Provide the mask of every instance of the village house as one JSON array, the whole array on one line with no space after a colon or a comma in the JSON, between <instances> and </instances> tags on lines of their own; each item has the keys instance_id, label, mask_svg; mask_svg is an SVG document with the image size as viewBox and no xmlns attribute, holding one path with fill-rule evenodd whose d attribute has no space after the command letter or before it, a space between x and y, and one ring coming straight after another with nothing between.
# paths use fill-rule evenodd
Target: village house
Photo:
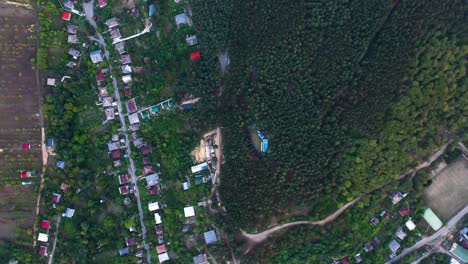
<instances>
[{"instance_id":1,"label":"village house","mask_svg":"<svg viewBox=\"0 0 468 264\"><path fill-rule=\"evenodd\" d=\"M99 90L99 96L102 97L107 97L109 95L108 92L107 87L100 87Z\"/></svg>"},{"instance_id":2,"label":"village house","mask_svg":"<svg viewBox=\"0 0 468 264\"><path fill-rule=\"evenodd\" d=\"M442 221L439 218L430 208L428 208L424 211L423 216L423 217L426 221L432 228L435 231L439 230L443 225Z\"/></svg>"},{"instance_id":3,"label":"village house","mask_svg":"<svg viewBox=\"0 0 468 264\"><path fill-rule=\"evenodd\" d=\"M131 58L129 54L123 54L125 55L121 55L120 60L122 64L130 64L131 62Z\"/></svg>"},{"instance_id":4,"label":"village house","mask_svg":"<svg viewBox=\"0 0 468 264\"><path fill-rule=\"evenodd\" d=\"M130 252L129 248L127 247L125 248L119 249L119 256L123 256L129 254Z\"/></svg>"},{"instance_id":5,"label":"village house","mask_svg":"<svg viewBox=\"0 0 468 264\"><path fill-rule=\"evenodd\" d=\"M129 96L131 96L132 92L130 86L126 85L123 90L124 91L124 95Z\"/></svg>"},{"instance_id":6,"label":"village house","mask_svg":"<svg viewBox=\"0 0 468 264\"><path fill-rule=\"evenodd\" d=\"M103 97L102 99L103 107L111 107L113 102L113 101L112 97Z\"/></svg>"},{"instance_id":7,"label":"village house","mask_svg":"<svg viewBox=\"0 0 468 264\"><path fill-rule=\"evenodd\" d=\"M157 186L153 186L147 189L147 191L148 195L153 196L159 195L160 189L159 185L155 185Z\"/></svg>"},{"instance_id":8,"label":"village house","mask_svg":"<svg viewBox=\"0 0 468 264\"><path fill-rule=\"evenodd\" d=\"M114 150L120 149L120 145L119 142L109 142L108 144L108 148L109 152L113 151Z\"/></svg>"},{"instance_id":9,"label":"village house","mask_svg":"<svg viewBox=\"0 0 468 264\"><path fill-rule=\"evenodd\" d=\"M47 256L47 247L45 246L40 246L39 248L38 255L41 256Z\"/></svg>"},{"instance_id":10,"label":"village house","mask_svg":"<svg viewBox=\"0 0 468 264\"><path fill-rule=\"evenodd\" d=\"M75 209L67 208L64 214L62 215L63 217L72 218L75 212Z\"/></svg>"},{"instance_id":11,"label":"village house","mask_svg":"<svg viewBox=\"0 0 468 264\"><path fill-rule=\"evenodd\" d=\"M190 182L183 182L182 184L183 190L188 190L190 187Z\"/></svg>"},{"instance_id":12,"label":"village house","mask_svg":"<svg viewBox=\"0 0 468 264\"><path fill-rule=\"evenodd\" d=\"M159 184L159 176L156 172L155 174L152 174L145 177L146 183L147 181L147 186L148 188Z\"/></svg>"},{"instance_id":13,"label":"village house","mask_svg":"<svg viewBox=\"0 0 468 264\"><path fill-rule=\"evenodd\" d=\"M66 64L66 67L71 68L75 67L77 64L76 62L70 61Z\"/></svg>"},{"instance_id":14,"label":"village house","mask_svg":"<svg viewBox=\"0 0 468 264\"><path fill-rule=\"evenodd\" d=\"M71 13L66 11L63 11L61 15L61 19L65 21L70 21L71 17Z\"/></svg>"},{"instance_id":15,"label":"village house","mask_svg":"<svg viewBox=\"0 0 468 264\"><path fill-rule=\"evenodd\" d=\"M132 141L135 147L139 149L143 146L144 143L142 138L138 138Z\"/></svg>"},{"instance_id":16,"label":"village house","mask_svg":"<svg viewBox=\"0 0 468 264\"><path fill-rule=\"evenodd\" d=\"M211 231L204 232L204 238L205 242L207 245L217 243L218 239L217 238L216 232L213 230L209 230Z\"/></svg>"},{"instance_id":17,"label":"village house","mask_svg":"<svg viewBox=\"0 0 468 264\"><path fill-rule=\"evenodd\" d=\"M137 111L137 106L134 98L130 99L125 101L126 108L128 113L133 113Z\"/></svg>"},{"instance_id":18,"label":"village house","mask_svg":"<svg viewBox=\"0 0 468 264\"><path fill-rule=\"evenodd\" d=\"M190 55L190 60L194 61L199 59L201 58L201 54L200 51L195 51L196 52L192 52Z\"/></svg>"},{"instance_id":19,"label":"village house","mask_svg":"<svg viewBox=\"0 0 468 264\"><path fill-rule=\"evenodd\" d=\"M186 222L190 224L194 223L196 219L195 218L195 211L193 206L189 206L191 207L185 207L184 210L184 215L186 219Z\"/></svg>"},{"instance_id":20,"label":"village house","mask_svg":"<svg viewBox=\"0 0 468 264\"><path fill-rule=\"evenodd\" d=\"M393 253L395 254L400 247L400 245L395 239L391 239L393 240L389 243L389 247L392 252Z\"/></svg>"},{"instance_id":21,"label":"village house","mask_svg":"<svg viewBox=\"0 0 468 264\"><path fill-rule=\"evenodd\" d=\"M76 35L68 35L67 40L68 43L71 44L76 44L78 43L78 39Z\"/></svg>"},{"instance_id":22,"label":"village house","mask_svg":"<svg viewBox=\"0 0 468 264\"><path fill-rule=\"evenodd\" d=\"M399 214L402 216L405 216L409 214L409 208L405 207L404 207L399 210Z\"/></svg>"},{"instance_id":23,"label":"village house","mask_svg":"<svg viewBox=\"0 0 468 264\"><path fill-rule=\"evenodd\" d=\"M155 231L157 235L159 235L163 234L163 226L159 224L160 225L155 225Z\"/></svg>"},{"instance_id":24,"label":"village house","mask_svg":"<svg viewBox=\"0 0 468 264\"><path fill-rule=\"evenodd\" d=\"M140 122L139 118L138 113L134 113L129 115L128 116L128 117L130 125L134 125L139 123Z\"/></svg>"},{"instance_id":25,"label":"village house","mask_svg":"<svg viewBox=\"0 0 468 264\"><path fill-rule=\"evenodd\" d=\"M114 18L111 18L107 20L106 20L105 24L110 28L116 27L119 26L119 20L117 18L113 17Z\"/></svg>"},{"instance_id":26,"label":"village house","mask_svg":"<svg viewBox=\"0 0 468 264\"><path fill-rule=\"evenodd\" d=\"M454 255L464 263L468 263L468 250L461 246L457 243L453 243L451 248L450 251L453 255Z\"/></svg>"},{"instance_id":27,"label":"village house","mask_svg":"<svg viewBox=\"0 0 468 264\"><path fill-rule=\"evenodd\" d=\"M112 152L111 150L111 155L112 159L120 159L121 155L121 151L119 150L113 150Z\"/></svg>"},{"instance_id":28,"label":"village house","mask_svg":"<svg viewBox=\"0 0 468 264\"><path fill-rule=\"evenodd\" d=\"M116 51L121 55L124 53L125 53L125 42L123 41L116 43L115 46Z\"/></svg>"},{"instance_id":29,"label":"village house","mask_svg":"<svg viewBox=\"0 0 468 264\"><path fill-rule=\"evenodd\" d=\"M99 63L103 61L102 53L101 50L95 50L90 53L90 57L91 61L95 64Z\"/></svg>"},{"instance_id":30,"label":"village house","mask_svg":"<svg viewBox=\"0 0 468 264\"><path fill-rule=\"evenodd\" d=\"M111 39L114 39L112 40L119 38L121 38L121 34L119 29L117 28L111 28L109 31L109 32Z\"/></svg>"},{"instance_id":31,"label":"village house","mask_svg":"<svg viewBox=\"0 0 468 264\"><path fill-rule=\"evenodd\" d=\"M115 112L114 108L106 108L105 111L106 119L107 121L114 120L115 118Z\"/></svg>"},{"instance_id":32,"label":"village house","mask_svg":"<svg viewBox=\"0 0 468 264\"><path fill-rule=\"evenodd\" d=\"M387 212L385 210L380 213L380 217L384 218L388 220L391 219L391 214Z\"/></svg>"},{"instance_id":33,"label":"village house","mask_svg":"<svg viewBox=\"0 0 468 264\"><path fill-rule=\"evenodd\" d=\"M153 167L150 165L145 165L144 168L144 174L147 175L152 174L153 172Z\"/></svg>"},{"instance_id":34,"label":"village house","mask_svg":"<svg viewBox=\"0 0 468 264\"><path fill-rule=\"evenodd\" d=\"M126 174L122 175L120 175L119 178L119 184L122 185L127 183L130 182L129 176Z\"/></svg>"},{"instance_id":35,"label":"village house","mask_svg":"<svg viewBox=\"0 0 468 264\"><path fill-rule=\"evenodd\" d=\"M70 10L73 10L74 8L74 0L65 0L63 4L64 6L65 7Z\"/></svg>"},{"instance_id":36,"label":"village house","mask_svg":"<svg viewBox=\"0 0 468 264\"><path fill-rule=\"evenodd\" d=\"M156 8L154 4L150 4L148 12L148 14L150 17L155 15L156 13Z\"/></svg>"},{"instance_id":37,"label":"village house","mask_svg":"<svg viewBox=\"0 0 468 264\"><path fill-rule=\"evenodd\" d=\"M121 66L121 69L123 74L127 74L132 72L132 69L130 65L125 65Z\"/></svg>"},{"instance_id":38,"label":"village house","mask_svg":"<svg viewBox=\"0 0 468 264\"><path fill-rule=\"evenodd\" d=\"M78 27L76 25L70 24L68 25L67 26L67 33L72 34L77 34L77 31Z\"/></svg>"},{"instance_id":39,"label":"village house","mask_svg":"<svg viewBox=\"0 0 468 264\"><path fill-rule=\"evenodd\" d=\"M403 230L401 227L398 227L395 233L395 237L396 235L400 240L404 240L407 235Z\"/></svg>"},{"instance_id":40,"label":"village house","mask_svg":"<svg viewBox=\"0 0 468 264\"><path fill-rule=\"evenodd\" d=\"M121 186L123 187L119 187L119 192L121 195L125 195L129 193L130 191L129 186Z\"/></svg>"},{"instance_id":41,"label":"village house","mask_svg":"<svg viewBox=\"0 0 468 264\"><path fill-rule=\"evenodd\" d=\"M49 229L50 227L50 221L46 220L42 220L40 226L42 229Z\"/></svg>"},{"instance_id":42,"label":"village house","mask_svg":"<svg viewBox=\"0 0 468 264\"><path fill-rule=\"evenodd\" d=\"M69 184L68 184L64 182L62 182L60 186L60 189L63 190L61 191L65 193L68 189L69 188Z\"/></svg>"},{"instance_id":43,"label":"village house","mask_svg":"<svg viewBox=\"0 0 468 264\"><path fill-rule=\"evenodd\" d=\"M187 35L186 38L186 42L188 46L193 46L198 44L198 40L196 36L194 35Z\"/></svg>"},{"instance_id":44,"label":"village house","mask_svg":"<svg viewBox=\"0 0 468 264\"><path fill-rule=\"evenodd\" d=\"M151 153L152 149L151 151L151 146L148 144L146 144L146 145L140 148L141 153L144 155L149 155L147 154Z\"/></svg>"},{"instance_id":45,"label":"village house","mask_svg":"<svg viewBox=\"0 0 468 264\"><path fill-rule=\"evenodd\" d=\"M169 259L169 257L166 251L165 245L161 245L156 247L156 250L158 254L158 257L159 263L170 260Z\"/></svg>"},{"instance_id":46,"label":"village house","mask_svg":"<svg viewBox=\"0 0 468 264\"><path fill-rule=\"evenodd\" d=\"M370 221L371 224L375 226L379 224L379 221L375 216L371 216Z\"/></svg>"},{"instance_id":47,"label":"village house","mask_svg":"<svg viewBox=\"0 0 468 264\"><path fill-rule=\"evenodd\" d=\"M160 224L162 224L162 220L160 215L159 213L155 213L154 215L155 221L157 225Z\"/></svg>"},{"instance_id":48,"label":"village house","mask_svg":"<svg viewBox=\"0 0 468 264\"><path fill-rule=\"evenodd\" d=\"M416 227L415 223L410 219L405 223L405 224L408 229L409 230L411 231L415 229Z\"/></svg>"},{"instance_id":49,"label":"village house","mask_svg":"<svg viewBox=\"0 0 468 264\"><path fill-rule=\"evenodd\" d=\"M193 263L196 264L209 264L207 260L206 254L200 254L198 255L193 257Z\"/></svg>"},{"instance_id":50,"label":"village house","mask_svg":"<svg viewBox=\"0 0 468 264\"><path fill-rule=\"evenodd\" d=\"M70 48L68 52L68 54L72 56L74 59L78 59L78 58L81 54L78 50L71 48Z\"/></svg>"},{"instance_id":51,"label":"village house","mask_svg":"<svg viewBox=\"0 0 468 264\"><path fill-rule=\"evenodd\" d=\"M98 0L98 5L101 9L102 8L106 6L107 6L108 2L107 4L107 0Z\"/></svg>"},{"instance_id":52,"label":"village house","mask_svg":"<svg viewBox=\"0 0 468 264\"><path fill-rule=\"evenodd\" d=\"M363 259L360 253L359 253L355 255L354 258L356 263L361 263Z\"/></svg>"},{"instance_id":53,"label":"village house","mask_svg":"<svg viewBox=\"0 0 468 264\"><path fill-rule=\"evenodd\" d=\"M105 81L106 79L104 72L101 70L97 70L96 75L96 80L98 83L99 84L101 82Z\"/></svg>"},{"instance_id":54,"label":"village house","mask_svg":"<svg viewBox=\"0 0 468 264\"><path fill-rule=\"evenodd\" d=\"M203 170L204 170L208 169L208 165L205 161L204 163L199 164L191 167L192 174L193 173L197 173Z\"/></svg>"},{"instance_id":55,"label":"village house","mask_svg":"<svg viewBox=\"0 0 468 264\"><path fill-rule=\"evenodd\" d=\"M155 211L161 209L160 204L157 202L153 202L148 204L148 208L150 212Z\"/></svg>"},{"instance_id":56,"label":"village house","mask_svg":"<svg viewBox=\"0 0 468 264\"><path fill-rule=\"evenodd\" d=\"M407 196L407 194L404 194L399 191L396 191L389 196L389 197L394 205L398 204L403 198Z\"/></svg>"},{"instance_id":57,"label":"village house","mask_svg":"<svg viewBox=\"0 0 468 264\"><path fill-rule=\"evenodd\" d=\"M179 25L185 25L183 24L190 26L192 25L192 21L190 19L187 15L186 13L183 13L179 14L174 17L177 27L181 26Z\"/></svg>"},{"instance_id":58,"label":"village house","mask_svg":"<svg viewBox=\"0 0 468 264\"><path fill-rule=\"evenodd\" d=\"M126 239L126 243L127 247L136 246L137 244L137 239L135 237L131 237Z\"/></svg>"},{"instance_id":59,"label":"village house","mask_svg":"<svg viewBox=\"0 0 468 264\"><path fill-rule=\"evenodd\" d=\"M57 161L56 166L57 167L61 169L64 169L66 166L66 162L64 161Z\"/></svg>"},{"instance_id":60,"label":"village house","mask_svg":"<svg viewBox=\"0 0 468 264\"><path fill-rule=\"evenodd\" d=\"M54 193L53 194L51 199L52 203L58 204L60 202L61 196L60 194Z\"/></svg>"},{"instance_id":61,"label":"village house","mask_svg":"<svg viewBox=\"0 0 468 264\"><path fill-rule=\"evenodd\" d=\"M36 240L43 242L48 242L49 236L48 234L43 233L39 233L38 235L38 239Z\"/></svg>"},{"instance_id":62,"label":"village house","mask_svg":"<svg viewBox=\"0 0 468 264\"><path fill-rule=\"evenodd\" d=\"M47 81L46 82L48 86L56 86L56 81L58 81L54 78L47 78Z\"/></svg>"},{"instance_id":63,"label":"village house","mask_svg":"<svg viewBox=\"0 0 468 264\"><path fill-rule=\"evenodd\" d=\"M132 78L131 75L125 75L121 77L123 78L122 79L123 83L127 84L128 83L132 82Z\"/></svg>"}]
</instances>

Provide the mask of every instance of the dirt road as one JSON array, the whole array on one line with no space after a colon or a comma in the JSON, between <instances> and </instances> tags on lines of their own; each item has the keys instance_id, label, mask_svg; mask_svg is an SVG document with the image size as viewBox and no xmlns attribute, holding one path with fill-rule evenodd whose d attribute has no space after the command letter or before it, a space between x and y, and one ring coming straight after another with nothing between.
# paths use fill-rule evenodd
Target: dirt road
<instances>
[{"instance_id":1,"label":"dirt road","mask_svg":"<svg viewBox=\"0 0 468 264\"><path fill-rule=\"evenodd\" d=\"M55 231L54 235L55 235L54 241L52 247L51 254L50 252L48 264L52 264L53 263L53 259L55 251L58 238L59 231L59 227L61 220L61 214L58 215L56 222Z\"/></svg>"},{"instance_id":2,"label":"dirt road","mask_svg":"<svg viewBox=\"0 0 468 264\"><path fill-rule=\"evenodd\" d=\"M246 253L255 245L264 241L271 235L276 232L282 229L298 225L317 225L322 226L327 224L333 221L340 215L348 208L353 205L360 200L360 196L345 205L324 219L317 221L300 221L292 222L282 225L278 225L260 233L252 234L246 233L245 231L241 231L244 237L250 240L246 250Z\"/></svg>"}]
</instances>

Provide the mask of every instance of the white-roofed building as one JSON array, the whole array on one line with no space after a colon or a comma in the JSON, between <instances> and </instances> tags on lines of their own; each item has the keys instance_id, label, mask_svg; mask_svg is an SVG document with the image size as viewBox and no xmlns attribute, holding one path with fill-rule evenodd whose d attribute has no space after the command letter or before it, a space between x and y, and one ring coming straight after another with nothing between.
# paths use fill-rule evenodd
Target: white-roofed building
<instances>
[{"instance_id":1,"label":"white-roofed building","mask_svg":"<svg viewBox=\"0 0 468 264\"><path fill-rule=\"evenodd\" d=\"M408 220L405 224L408 229L409 230L411 231L415 229L416 227L415 223L410 219L411 220Z\"/></svg>"},{"instance_id":2,"label":"white-roofed building","mask_svg":"<svg viewBox=\"0 0 468 264\"><path fill-rule=\"evenodd\" d=\"M168 261L170 259L166 251L165 253L159 254L158 257L159 262L161 263L165 261Z\"/></svg>"},{"instance_id":3,"label":"white-roofed building","mask_svg":"<svg viewBox=\"0 0 468 264\"><path fill-rule=\"evenodd\" d=\"M48 242L49 236L48 234L43 233L39 233L38 238L37 240L43 242Z\"/></svg>"},{"instance_id":4,"label":"white-roofed building","mask_svg":"<svg viewBox=\"0 0 468 264\"><path fill-rule=\"evenodd\" d=\"M154 203L149 203L148 206L149 211L153 211L161 209L160 208L160 206L158 202L152 202Z\"/></svg>"},{"instance_id":5,"label":"white-roofed building","mask_svg":"<svg viewBox=\"0 0 468 264\"><path fill-rule=\"evenodd\" d=\"M184 214L186 218L195 216L195 214L194 207L192 206L188 207L185 207L184 210Z\"/></svg>"},{"instance_id":6,"label":"white-roofed building","mask_svg":"<svg viewBox=\"0 0 468 264\"><path fill-rule=\"evenodd\" d=\"M196 173L206 169L208 169L208 165L205 161L204 163L199 164L191 167L191 169L192 173Z\"/></svg>"},{"instance_id":7,"label":"white-roofed building","mask_svg":"<svg viewBox=\"0 0 468 264\"><path fill-rule=\"evenodd\" d=\"M156 224L161 224L162 222L161 215L160 217L159 213L155 213L154 215Z\"/></svg>"}]
</instances>

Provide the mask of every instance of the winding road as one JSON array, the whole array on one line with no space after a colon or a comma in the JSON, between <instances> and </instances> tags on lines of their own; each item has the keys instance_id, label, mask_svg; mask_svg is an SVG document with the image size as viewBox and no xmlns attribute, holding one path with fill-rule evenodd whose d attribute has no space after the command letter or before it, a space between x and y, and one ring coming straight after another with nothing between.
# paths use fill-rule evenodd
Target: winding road
<instances>
[{"instance_id":1,"label":"winding road","mask_svg":"<svg viewBox=\"0 0 468 264\"><path fill-rule=\"evenodd\" d=\"M117 108L119 115L121 125L121 129L123 134L125 138L125 146L127 153L130 165L128 171L131 177L132 184L134 187L134 193L136 198L139 215L140 223L142 231L143 240L143 244L147 252L146 256L147 258L147 263L151 263L151 257L150 248L146 242L147 236L147 231L146 227L144 223L144 216L143 209L141 204L140 193L137 183L138 179L135 173L136 169L131 154L130 142L129 137L127 131L127 127L124 115L122 109L123 109L117 81L115 76L111 76L116 99L117 103ZM94 0L87 2L83 2L83 6L88 22L92 25L96 32L98 39L91 36L89 38L96 41L101 45L104 50L105 59L108 61L109 67L109 71L112 72L112 66L108 50L106 48L106 44L103 37L97 30L97 25L93 19L94 13ZM148 27L151 28L151 25Z\"/></svg>"}]
</instances>

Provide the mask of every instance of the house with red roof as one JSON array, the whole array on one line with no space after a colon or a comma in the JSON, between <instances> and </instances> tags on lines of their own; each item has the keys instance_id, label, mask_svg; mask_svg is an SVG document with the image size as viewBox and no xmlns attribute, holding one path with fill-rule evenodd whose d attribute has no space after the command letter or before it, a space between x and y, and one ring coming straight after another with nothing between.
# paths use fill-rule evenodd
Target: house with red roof
<instances>
[{"instance_id":1,"label":"house with red roof","mask_svg":"<svg viewBox=\"0 0 468 264\"><path fill-rule=\"evenodd\" d=\"M163 226L161 225L157 225L156 224L155 229L157 235L163 234Z\"/></svg>"},{"instance_id":2,"label":"house with red roof","mask_svg":"<svg viewBox=\"0 0 468 264\"><path fill-rule=\"evenodd\" d=\"M157 246L156 249L156 250L158 254L162 254L162 253L166 252L166 250L165 245L159 245L161 246Z\"/></svg>"},{"instance_id":3,"label":"house with red roof","mask_svg":"<svg viewBox=\"0 0 468 264\"><path fill-rule=\"evenodd\" d=\"M68 190L69 186L69 184L68 184L64 182L63 182L60 187L60 189L64 192L66 192Z\"/></svg>"},{"instance_id":4,"label":"house with red roof","mask_svg":"<svg viewBox=\"0 0 468 264\"><path fill-rule=\"evenodd\" d=\"M105 81L105 74L100 70L98 70L96 74L96 80L97 82L101 82Z\"/></svg>"},{"instance_id":5,"label":"house with red roof","mask_svg":"<svg viewBox=\"0 0 468 264\"><path fill-rule=\"evenodd\" d=\"M129 182L129 176L125 174L126 175L120 175L119 178L119 183L120 185L125 184Z\"/></svg>"},{"instance_id":6,"label":"house with red roof","mask_svg":"<svg viewBox=\"0 0 468 264\"><path fill-rule=\"evenodd\" d=\"M144 171L145 175L148 175L153 173L153 167L150 165L145 165L144 167Z\"/></svg>"},{"instance_id":7,"label":"house with red roof","mask_svg":"<svg viewBox=\"0 0 468 264\"><path fill-rule=\"evenodd\" d=\"M27 150L31 149L31 145L29 144L22 144L22 148L23 150Z\"/></svg>"},{"instance_id":8,"label":"house with red roof","mask_svg":"<svg viewBox=\"0 0 468 264\"><path fill-rule=\"evenodd\" d=\"M132 113L137 111L137 106L134 98L131 99L127 100L126 99L125 103L127 110L128 113Z\"/></svg>"},{"instance_id":9,"label":"house with red roof","mask_svg":"<svg viewBox=\"0 0 468 264\"><path fill-rule=\"evenodd\" d=\"M126 245L129 246L133 246L137 245L137 239L134 237L130 237L132 238L128 238L126 241Z\"/></svg>"},{"instance_id":10,"label":"house with red roof","mask_svg":"<svg viewBox=\"0 0 468 264\"><path fill-rule=\"evenodd\" d=\"M128 186L123 186L119 188L119 191L121 195L125 195L129 193L130 190Z\"/></svg>"},{"instance_id":11,"label":"house with red roof","mask_svg":"<svg viewBox=\"0 0 468 264\"><path fill-rule=\"evenodd\" d=\"M61 198L61 195L56 193L53 193L51 201L53 202L51 203L59 203Z\"/></svg>"},{"instance_id":12,"label":"house with red roof","mask_svg":"<svg viewBox=\"0 0 468 264\"><path fill-rule=\"evenodd\" d=\"M42 220L41 223L40 227L43 229L49 229L50 227L50 221L46 220Z\"/></svg>"},{"instance_id":13,"label":"house with red roof","mask_svg":"<svg viewBox=\"0 0 468 264\"><path fill-rule=\"evenodd\" d=\"M150 145L146 145L140 149L142 154L145 155L149 154L150 152L151 154L151 147Z\"/></svg>"},{"instance_id":14,"label":"house with red roof","mask_svg":"<svg viewBox=\"0 0 468 264\"><path fill-rule=\"evenodd\" d=\"M124 94L128 96L131 96L132 92L130 87L129 86L125 86L123 92L124 90Z\"/></svg>"},{"instance_id":15,"label":"house with red roof","mask_svg":"<svg viewBox=\"0 0 468 264\"><path fill-rule=\"evenodd\" d=\"M150 164L150 160L149 157L144 157L143 160L143 165L149 165Z\"/></svg>"},{"instance_id":16,"label":"house with red roof","mask_svg":"<svg viewBox=\"0 0 468 264\"><path fill-rule=\"evenodd\" d=\"M404 207L399 210L399 214L402 216L405 216L409 214L409 208L405 207Z\"/></svg>"},{"instance_id":17,"label":"house with red roof","mask_svg":"<svg viewBox=\"0 0 468 264\"><path fill-rule=\"evenodd\" d=\"M147 191L148 195L153 196L160 194L159 193L159 186L155 185L157 186L153 186L147 189Z\"/></svg>"},{"instance_id":18,"label":"house with red roof","mask_svg":"<svg viewBox=\"0 0 468 264\"><path fill-rule=\"evenodd\" d=\"M41 256L47 256L47 247L45 246L40 246L39 249L38 253L40 257Z\"/></svg>"},{"instance_id":19,"label":"house with red roof","mask_svg":"<svg viewBox=\"0 0 468 264\"><path fill-rule=\"evenodd\" d=\"M30 175L29 171L24 171L20 173L20 178L28 178Z\"/></svg>"},{"instance_id":20,"label":"house with red roof","mask_svg":"<svg viewBox=\"0 0 468 264\"><path fill-rule=\"evenodd\" d=\"M118 159L121 157L121 153L120 150L115 150L111 151L111 157L114 159Z\"/></svg>"},{"instance_id":21,"label":"house with red roof","mask_svg":"<svg viewBox=\"0 0 468 264\"><path fill-rule=\"evenodd\" d=\"M62 11L61 18L62 20L66 21L70 21L71 17L71 13L66 11L64 11L63 13Z\"/></svg>"},{"instance_id":22,"label":"house with red roof","mask_svg":"<svg viewBox=\"0 0 468 264\"><path fill-rule=\"evenodd\" d=\"M200 51L194 51L196 52L192 52L190 55L190 59L193 61L197 60L201 58L201 54Z\"/></svg>"},{"instance_id":23,"label":"house with red roof","mask_svg":"<svg viewBox=\"0 0 468 264\"><path fill-rule=\"evenodd\" d=\"M101 9L102 8L106 6L108 5L106 4L108 4L106 0L98 0L98 5Z\"/></svg>"}]
</instances>

